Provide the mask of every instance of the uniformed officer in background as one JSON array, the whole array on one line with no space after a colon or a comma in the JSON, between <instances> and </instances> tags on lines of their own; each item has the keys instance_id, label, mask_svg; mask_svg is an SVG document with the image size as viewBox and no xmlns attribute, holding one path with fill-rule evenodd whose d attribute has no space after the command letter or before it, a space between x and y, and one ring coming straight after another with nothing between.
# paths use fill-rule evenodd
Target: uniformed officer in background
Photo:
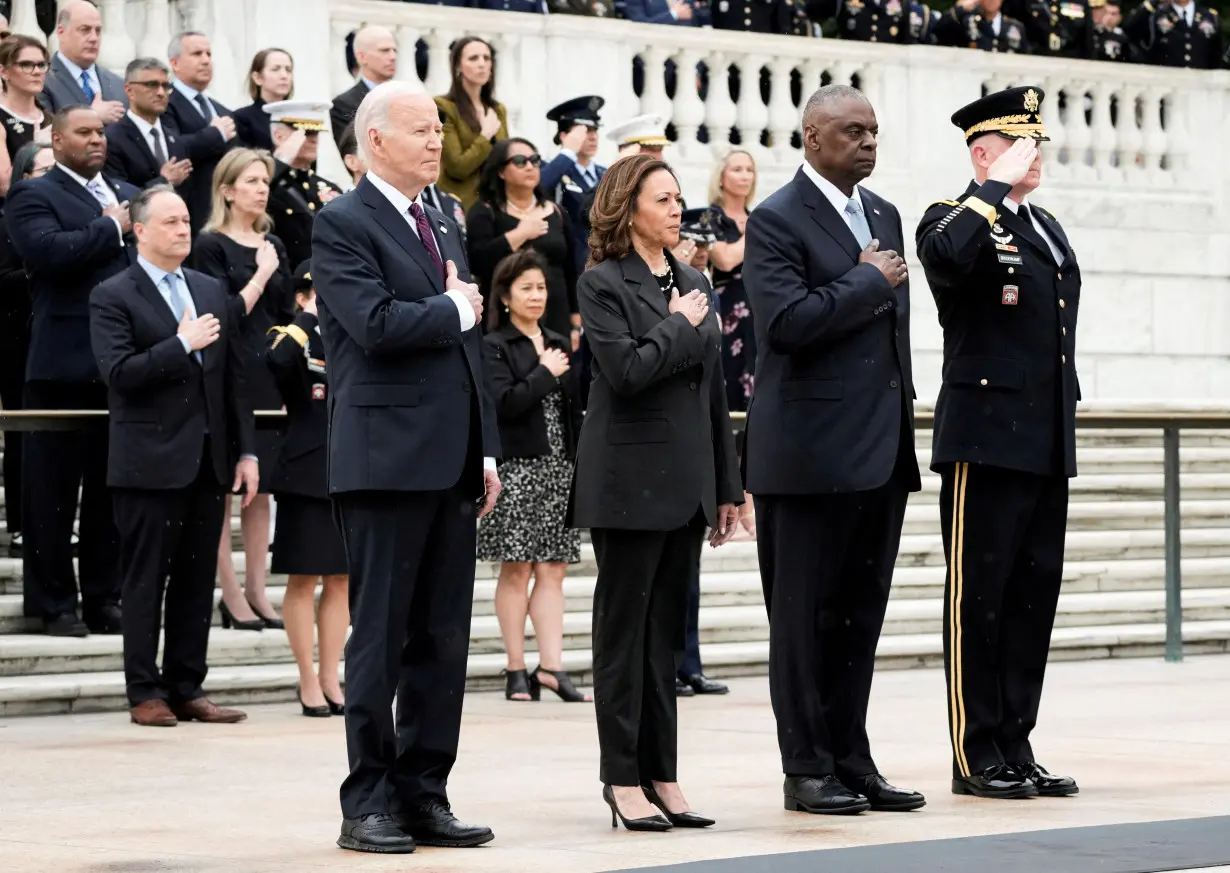
<instances>
[{"instance_id":1,"label":"uniformed officer in background","mask_svg":"<svg viewBox=\"0 0 1230 873\"><path fill-rule=\"evenodd\" d=\"M794 26L795 12L793 0L716 0L710 3L712 26L716 29L772 34L790 34Z\"/></svg>"},{"instance_id":2,"label":"uniformed officer in background","mask_svg":"<svg viewBox=\"0 0 1230 873\"><path fill-rule=\"evenodd\" d=\"M1032 49L1024 24L1019 20L1002 12L1003 0L959 0L941 17L935 28L938 45L958 46L999 53L1030 53Z\"/></svg>"},{"instance_id":3,"label":"uniformed officer in background","mask_svg":"<svg viewBox=\"0 0 1230 873\"><path fill-rule=\"evenodd\" d=\"M952 792L994 798L1073 795L1079 790L1072 778L1051 775L1036 762L1028 737L1036 723L1063 567L1069 478L1076 475L1075 408L1080 395L1074 355L1081 272L1065 233L1052 214L1025 201L1041 182L1039 142L1049 139L1039 114L1044 92L1034 85L995 92L958 110L950 119L965 135L976 179L958 199L931 204L916 231L917 252L936 302L944 337L943 381L936 405L931 466L941 477L941 526L946 555L944 645L953 763Z\"/></svg>"},{"instance_id":4,"label":"uniformed officer in background","mask_svg":"<svg viewBox=\"0 0 1230 873\"><path fill-rule=\"evenodd\" d=\"M589 95L574 98L559 104L548 111L547 118L559 126L553 142L560 146L560 153L541 169L541 186L563 208L569 219L574 240L578 276L584 269L588 254L588 226L584 217L587 195L596 188L606 168L593 161L598 149L598 132L601 122L599 113L605 101L601 96Z\"/></svg>"},{"instance_id":5,"label":"uniformed officer in background","mask_svg":"<svg viewBox=\"0 0 1230 873\"><path fill-rule=\"evenodd\" d=\"M910 41L917 44L934 45L939 44L935 28L944 13L932 8L927 4L913 1L910 5L909 18L909 24L911 35Z\"/></svg>"},{"instance_id":6,"label":"uniformed officer in background","mask_svg":"<svg viewBox=\"0 0 1230 873\"><path fill-rule=\"evenodd\" d=\"M1128 16L1123 28L1144 62L1158 65L1204 69L1217 69L1223 61L1223 38L1220 19L1216 9L1198 5L1192 0L1181 3L1156 3L1146 0Z\"/></svg>"},{"instance_id":7,"label":"uniformed officer in background","mask_svg":"<svg viewBox=\"0 0 1230 873\"><path fill-rule=\"evenodd\" d=\"M1126 34L1119 25L1123 19L1118 0L1089 0L1090 13L1089 26L1086 31L1086 39L1083 57L1092 60L1123 62L1133 60L1133 50Z\"/></svg>"},{"instance_id":8,"label":"uniformed officer in background","mask_svg":"<svg viewBox=\"0 0 1230 873\"><path fill-rule=\"evenodd\" d=\"M312 231L317 211L343 192L338 186L316 174L312 167L317 158L319 133L326 130L332 103L293 100L269 103L263 108L270 116L275 147L275 167L270 186L268 212L274 223L274 231L286 247L289 263L298 264L310 260Z\"/></svg>"},{"instance_id":9,"label":"uniformed officer in background","mask_svg":"<svg viewBox=\"0 0 1230 873\"><path fill-rule=\"evenodd\" d=\"M610 129L607 135L607 139L617 144L620 157L638 154L647 154L658 159L662 159L662 150L671 143L666 134L666 118L657 114L646 114L634 117Z\"/></svg>"},{"instance_id":10,"label":"uniformed officer in background","mask_svg":"<svg viewBox=\"0 0 1230 873\"><path fill-rule=\"evenodd\" d=\"M834 18L836 25L836 37L858 41L898 43L904 44L916 41L911 26L909 0L807 0L806 7L809 18L819 24Z\"/></svg>"},{"instance_id":11,"label":"uniformed officer in background","mask_svg":"<svg viewBox=\"0 0 1230 873\"><path fill-rule=\"evenodd\" d=\"M1004 13L1021 21L1024 25L1027 37L1035 53L1077 58L1083 57L1089 23L1089 5L1087 0L1004 0Z\"/></svg>"}]
</instances>

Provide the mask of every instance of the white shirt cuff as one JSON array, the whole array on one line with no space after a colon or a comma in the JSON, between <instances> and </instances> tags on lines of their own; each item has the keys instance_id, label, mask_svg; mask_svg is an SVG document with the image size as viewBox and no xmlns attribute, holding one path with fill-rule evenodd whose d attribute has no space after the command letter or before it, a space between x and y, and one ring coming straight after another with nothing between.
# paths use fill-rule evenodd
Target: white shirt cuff
<instances>
[{"instance_id":1,"label":"white shirt cuff","mask_svg":"<svg viewBox=\"0 0 1230 873\"><path fill-rule=\"evenodd\" d=\"M257 456L252 454L242 454L239 459L240 461L249 460L259 463L259 460Z\"/></svg>"},{"instance_id":2,"label":"white shirt cuff","mask_svg":"<svg viewBox=\"0 0 1230 873\"><path fill-rule=\"evenodd\" d=\"M578 155L574 150L565 147L560 149L560 154L566 157L574 163L578 160Z\"/></svg>"},{"instance_id":3,"label":"white shirt cuff","mask_svg":"<svg viewBox=\"0 0 1230 873\"><path fill-rule=\"evenodd\" d=\"M182 335L176 334L181 343L184 349L186 354L191 354L192 352L191 346L189 341Z\"/></svg>"},{"instance_id":4,"label":"white shirt cuff","mask_svg":"<svg viewBox=\"0 0 1230 873\"><path fill-rule=\"evenodd\" d=\"M445 291L445 296L449 297L455 304L458 311L460 322L460 329L462 333L466 332L474 327L476 323L476 318L473 308L467 299L461 292L455 290Z\"/></svg>"},{"instance_id":5,"label":"white shirt cuff","mask_svg":"<svg viewBox=\"0 0 1230 873\"><path fill-rule=\"evenodd\" d=\"M484 457L483 461L485 470L490 470L495 471L497 468L497 464L495 458L491 457Z\"/></svg>"},{"instance_id":6,"label":"white shirt cuff","mask_svg":"<svg viewBox=\"0 0 1230 873\"><path fill-rule=\"evenodd\" d=\"M114 216L109 216L116 226L118 238L122 248L124 245L124 235L121 223L120 223L119 219Z\"/></svg>"}]
</instances>

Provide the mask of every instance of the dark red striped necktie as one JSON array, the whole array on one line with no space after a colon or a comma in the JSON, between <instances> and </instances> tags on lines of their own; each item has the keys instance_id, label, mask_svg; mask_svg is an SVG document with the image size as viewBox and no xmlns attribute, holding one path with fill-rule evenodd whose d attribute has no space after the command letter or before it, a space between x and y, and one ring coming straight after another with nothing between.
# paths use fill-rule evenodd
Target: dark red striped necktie
<instances>
[{"instance_id":1,"label":"dark red striped necktie","mask_svg":"<svg viewBox=\"0 0 1230 873\"><path fill-rule=\"evenodd\" d=\"M409 210L415 221L419 237L438 271L441 281L444 282L446 277L444 266L429 222L424 209L418 202L411 204Z\"/></svg>"}]
</instances>

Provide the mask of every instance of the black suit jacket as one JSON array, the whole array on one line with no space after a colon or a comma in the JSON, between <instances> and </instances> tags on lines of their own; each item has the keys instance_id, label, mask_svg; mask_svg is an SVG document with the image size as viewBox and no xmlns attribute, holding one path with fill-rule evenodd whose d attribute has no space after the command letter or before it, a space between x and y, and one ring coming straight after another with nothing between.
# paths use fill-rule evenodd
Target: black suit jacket
<instances>
[{"instance_id":1,"label":"black suit jacket","mask_svg":"<svg viewBox=\"0 0 1230 873\"><path fill-rule=\"evenodd\" d=\"M163 117L164 125L168 119L174 125L193 165L192 173L178 190L188 205L194 237L208 219L212 204L212 181L215 168L223 155L240 142L238 136L226 142L220 132L210 126L212 119L205 119L199 109L175 88L171 93L167 111ZM218 116L228 116L232 112L210 98L210 102Z\"/></svg>"},{"instance_id":2,"label":"black suit jacket","mask_svg":"<svg viewBox=\"0 0 1230 873\"><path fill-rule=\"evenodd\" d=\"M1058 222L1045 210L1031 208L1032 226L1002 203L1010 188L1003 183L989 181L979 186L972 183L958 201L939 201L927 209L917 231L917 249L936 303L944 337L943 383L936 404L932 466L956 462L982 463L1040 474L1076 476L1075 411L1080 392L1075 363L1075 338L1082 277L1073 249ZM1061 265L1034 227L1042 226L1062 252Z\"/></svg>"},{"instance_id":3,"label":"black suit jacket","mask_svg":"<svg viewBox=\"0 0 1230 873\"><path fill-rule=\"evenodd\" d=\"M275 145L272 138L270 114L264 111L265 102L258 97L254 102L234 111L232 116L236 124L237 137L245 147L274 151Z\"/></svg>"},{"instance_id":4,"label":"black suit jacket","mask_svg":"<svg viewBox=\"0 0 1230 873\"><path fill-rule=\"evenodd\" d=\"M247 395L239 327L228 305L226 291L218 280L186 268L183 272L198 315L214 314L222 324L218 340L203 349L200 363L182 347L173 313L142 267L137 264L100 284L90 296L90 330L97 367L109 389L110 433L107 483L112 487L161 490L187 487L197 480L207 431L210 436L211 464L220 486L229 489L239 455L255 453L254 417Z\"/></svg>"},{"instance_id":5,"label":"black suit jacket","mask_svg":"<svg viewBox=\"0 0 1230 873\"><path fill-rule=\"evenodd\" d=\"M161 174L161 166L146 138L131 119L126 115L117 122L106 127L107 151L106 174L141 188L154 184L165 184L167 180ZM169 120L164 117L162 127L165 140L163 147L168 159L182 159L190 157L185 144Z\"/></svg>"},{"instance_id":6,"label":"black suit jacket","mask_svg":"<svg viewBox=\"0 0 1230 873\"><path fill-rule=\"evenodd\" d=\"M327 470L328 386L323 339L318 329L318 317L301 311L289 325L275 327L269 334L266 362L273 373L286 408L287 418L277 462L268 477L270 492L291 494L328 500Z\"/></svg>"},{"instance_id":7,"label":"black suit jacket","mask_svg":"<svg viewBox=\"0 0 1230 873\"><path fill-rule=\"evenodd\" d=\"M354 190L337 198L318 213L313 232L312 272L330 372L329 491L335 493L366 490L439 491L458 485L477 498L483 492L482 456L500 457L496 416L484 381L479 327L461 333L458 308L445 293L444 282L414 230L377 188L365 177ZM469 270L464 248L450 222L430 207L426 209L443 261L454 261L460 277L468 282Z\"/></svg>"},{"instance_id":8,"label":"black suit jacket","mask_svg":"<svg viewBox=\"0 0 1230 873\"><path fill-rule=\"evenodd\" d=\"M607 260L585 272L578 283L578 299L593 357L593 379L578 448L570 508L570 526L665 531L681 528L702 509L710 525L716 524L718 504L744 502L721 368L721 328L714 312L696 329L680 314L670 314L664 294L642 258L633 253L617 261ZM702 274L668 256L681 296L698 289L709 297L710 289Z\"/></svg>"},{"instance_id":9,"label":"black suit jacket","mask_svg":"<svg viewBox=\"0 0 1230 873\"><path fill-rule=\"evenodd\" d=\"M778 495L866 491L885 485L894 471L904 424L911 443L901 451L909 457L911 491L921 487L913 447L913 390L909 330L909 282L894 289L873 264L859 264L860 247L847 223L803 170L756 208L748 220L743 275L753 314L758 356L755 391L749 408L743 458L747 490L753 494ZM860 186L865 214L873 237L880 240L880 250L904 251L900 216L893 205Z\"/></svg>"},{"instance_id":10,"label":"black suit jacket","mask_svg":"<svg viewBox=\"0 0 1230 873\"><path fill-rule=\"evenodd\" d=\"M334 98L330 112L331 127L335 142L340 147L340 139L347 126L354 120L359 106L370 90L363 80L359 79L352 87Z\"/></svg>"},{"instance_id":11,"label":"black suit jacket","mask_svg":"<svg viewBox=\"0 0 1230 873\"><path fill-rule=\"evenodd\" d=\"M543 456L550 452L543 399L558 388L561 392L566 457L573 458L582 420L582 411L576 396L575 379L570 371L557 378L541 363L534 342L514 326L509 324L484 336L485 370L498 418L502 452L505 459ZM544 348L553 348L571 356L571 346L568 338L542 327Z\"/></svg>"},{"instance_id":12,"label":"black suit jacket","mask_svg":"<svg viewBox=\"0 0 1230 873\"><path fill-rule=\"evenodd\" d=\"M25 264L30 280L33 313L26 379L92 383L100 377L90 346L89 295L93 287L131 265L130 252L113 219L103 215L103 208L90 192L56 166L41 178L22 181L12 188L5 206L5 217L13 246ZM139 192L134 186L103 176L120 203L131 199Z\"/></svg>"}]
</instances>

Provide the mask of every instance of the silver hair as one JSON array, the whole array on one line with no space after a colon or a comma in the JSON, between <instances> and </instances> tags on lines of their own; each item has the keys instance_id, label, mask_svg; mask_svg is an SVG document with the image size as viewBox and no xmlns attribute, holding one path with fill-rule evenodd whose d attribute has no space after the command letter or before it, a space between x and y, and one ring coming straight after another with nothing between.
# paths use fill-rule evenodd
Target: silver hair
<instances>
[{"instance_id":1,"label":"silver hair","mask_svg":"<svg viewBox=\"0 0 1230 873\"><path fill-rule=\"evenodd\" d=\"M855 99L870 103L865 94L858 89L848 85L838 84L831 84L822 87L815 91L808 99L803 112L804 120L814 112L825 108L832 103L839 100Z\"/></svg>"},{"instance_id":2,"label":"silver hair","mask_svg":"<svg viewBox=\"0 0 1230 873\"><path fill-rule=\"evenodd\" d=\"M360 155L370 166L372 159L370 148L370 130L382 131L388 126L390 105L398 98L422 93L422 89L408 82L392 80L379 85L368 93L359 106L355 117L354 128Z\"/></svg>"},{"instance_id":3,"label":"silver hair","mask_svg":"<svg viewBox=\"0 0 1230 873\"><path fill-rule=\"evenodd\" d=\"M138 194L131 199L129 206L130 219L133 224L141 223L143 224L147 221L153 200L160 194L170 194L179 196L171 185L163 183L150 186L141 190Z\"/></svg>"},{"instance_id":4,"label":"silver hair","mask_svg":"<svg viewBox=\"0 0 1230 873\"><path fill-rule=\"evenodd\" d=\"M135 59L129 63L125 71L124 80L126 84L131 83L137 73L149 71L159 71L169 75L169 70L167 65L159 59L151 57L143 57Z\"/></svg>"},{"instance_id":5,"label":"silver hair","mask_svg":"<svg viewBox=\"0 0 1230 873\"><path fill-rule=\"evenodd\" d=\"M207 34L197 31L184 31L174 35L169 43L167 53L168 58L173 59L179 58L183 49L183 39L190 37L203 37L208 38Z\"/></svg>"},{"instance_id":6,"label":"silver hair","mask_svg":"<svg viewBox=\"0 0 1230 873\"><path fill-rule=\"evenodd\" d=\"M80 7L81 3L75 3L71 2L66 4L59 10L56 21L57 27L61 27L68 28L71 24L74 11ZM80 1L96 8L98 5L91 0L82 0Z\"/></svg>"}]
</instances>

